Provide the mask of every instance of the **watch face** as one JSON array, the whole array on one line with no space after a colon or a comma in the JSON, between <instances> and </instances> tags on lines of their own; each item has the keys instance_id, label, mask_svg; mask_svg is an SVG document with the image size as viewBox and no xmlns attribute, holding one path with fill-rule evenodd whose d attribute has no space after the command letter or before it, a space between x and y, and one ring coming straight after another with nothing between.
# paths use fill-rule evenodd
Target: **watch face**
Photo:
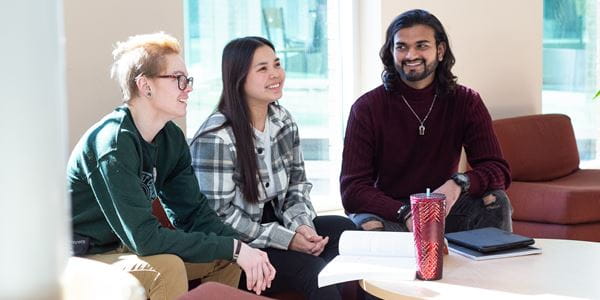
<instances>
[{"instance_id":1,"label":"watch face","mask_svg":"<svg viewBox=\"0 0 600 300\"><path fill-rule=\"evenodd\" d=\"M462 173L456 173L453 177L454 181L459 185L460 185L462 190L466 192L469 188L470 184L469 182L469 178L466 174Z\"/></svg>"},{"instance_id":2,"label":"watch face","mask_svg":"<svg viewBox=\"0 0 600 300\"><path fill-rule=\"evenodd\" d=\"M404 205L402 206L401 206L397 213L398 213L398 216L397 216L399 220L403 220L406 215L410 212L411 208L411 206L409 205Z\"/></svg>"}]
</instances>

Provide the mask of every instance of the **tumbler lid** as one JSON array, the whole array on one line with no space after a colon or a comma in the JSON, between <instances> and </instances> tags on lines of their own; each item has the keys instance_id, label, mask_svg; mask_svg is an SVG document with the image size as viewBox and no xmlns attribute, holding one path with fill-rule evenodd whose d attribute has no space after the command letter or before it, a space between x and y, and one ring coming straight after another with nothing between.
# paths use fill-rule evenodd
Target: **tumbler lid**
<instances>
[{"instance_id":1,"label":"tumbler lid","mask_svg":"<svg viewBox=\"0 0 600 300\"><path fill-rule=\"evenodd\" d=\"M445 200L446 198L446 196L442 193L429 193L431 194L423 193L416 193L416 194L409 195L411 199L424 200Z\"/></svg>"}]
</instances>

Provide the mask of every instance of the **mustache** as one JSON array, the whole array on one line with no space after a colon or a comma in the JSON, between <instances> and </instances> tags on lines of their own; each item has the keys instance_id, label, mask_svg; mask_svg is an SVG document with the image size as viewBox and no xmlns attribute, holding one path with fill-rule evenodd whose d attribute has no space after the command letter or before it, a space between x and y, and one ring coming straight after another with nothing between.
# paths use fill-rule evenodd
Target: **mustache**
<instances>
[{"instance_id":1,"label":"mustache","mask_svg":"<svg viewBox=\"0 0 600 300\"><path fill-rule=\"evenodd\" d=\"M425 63L425 61L426 60L418 58L420 59L407 60L403 60L402 62L402 65L405 66L407 64L416 62Z\"/></svg>"}]
</instances>

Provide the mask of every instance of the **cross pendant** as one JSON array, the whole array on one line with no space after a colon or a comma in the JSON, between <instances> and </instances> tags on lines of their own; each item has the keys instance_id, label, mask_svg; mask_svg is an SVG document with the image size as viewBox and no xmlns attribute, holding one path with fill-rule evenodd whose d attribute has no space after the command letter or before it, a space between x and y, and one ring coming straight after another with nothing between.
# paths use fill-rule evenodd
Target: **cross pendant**
<instances>
[{"instance_id":1,"label":"cross pendant","mask_svg":"<svg viewBox=\"0 0 600 300\"><path fill-rule=\"evenodd\" d=\"M424 125L420 125L419 128L419 135L423 136L425 133L425 127Z\"/></svg>"}]
</instances>

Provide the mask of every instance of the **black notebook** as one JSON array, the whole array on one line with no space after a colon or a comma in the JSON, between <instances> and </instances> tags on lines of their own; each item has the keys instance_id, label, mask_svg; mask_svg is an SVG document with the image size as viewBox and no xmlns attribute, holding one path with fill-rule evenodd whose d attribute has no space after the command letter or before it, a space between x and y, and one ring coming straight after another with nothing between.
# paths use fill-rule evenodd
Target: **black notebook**
<instances>
[{"instance_id":1,"label":"black notebook","mask_svg":"<svg viewBox=\"0 0 600 300\"><path fill-rule=\"evenodd\" d=\"M529 255L542 253L542 249L531 246L528 246L511 249L497 251L486 253L484 253L464 247L458 245L453 243L448 243L449 249L450 251L461 255L466 257L477 261L512 257Z\"/></svg>"},{"instance_id":2,"label":"black notebook","mask_svg":"<svg viewBox=\"0 0 600 300\"><path fill-rule=\"evenodd\" d=\"M523 236L492 227L483 228L458 232L449 233L445 235L448 241L455 244L484 253L488 253L498 251L528 246L534 244L534 240L531 238Z\"/></svg>"}]
</instances>

